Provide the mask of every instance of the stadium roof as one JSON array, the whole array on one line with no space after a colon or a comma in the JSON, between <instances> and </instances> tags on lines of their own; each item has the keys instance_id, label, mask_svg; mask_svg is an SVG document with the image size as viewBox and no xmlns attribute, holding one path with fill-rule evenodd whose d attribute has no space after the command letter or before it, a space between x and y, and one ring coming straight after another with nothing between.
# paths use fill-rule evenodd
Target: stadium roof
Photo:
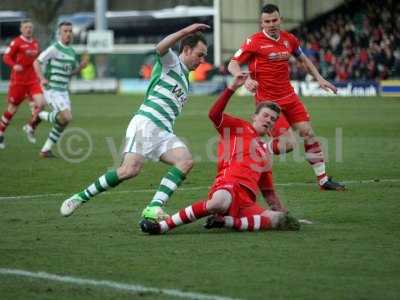
<instances>
[{"instance_id":1,"label":"stadium roof","mask_svg":"<svg viewBox=\"0 0 400 300\"><path fill-rule=\"evenodd\" d=\"M107 11L106 13L108 28L114 30L131 28L129 29L133 31L141 31L145 30L150 31L159 31L161 34L164 31L169 31L168 25L172 19L175 19L177 24L181 23L183 27L189 25L182 21L193 17L196 22L201 22L203 17L209 17L214 15L214 8L206 6L175 6L177 7L157 10L140 10L118 11ZM95 12L81 12L78 13L59 16L59 22L66 20L71 21L74 25L74 34L78 34L83 30L93 29L95 26Z\"/></svg>"},{"instance_id":2,"label":"stadium roof","mask_svg":"<svg viewBox=\"0 0 400 300\"><path fill-rule=\"evenodd\" d=\"M143 19L141 20L150 19L184 18L193 17L210 16L214 15L214 8L205 6L175 6L177 7L158 10L140 10L118 11L107 11L106 14L108 21L112 23L124 20L134 20ZM94 23L95 16L95 12L82 12L73 14L66 15L62 15L58 18L61 20L65 20L67 19L74 23L74 25L89 25Z\"/></svg>"},{"instance_id":3,"label":"stadium roof","mask_svg":"<svg viewBox=\"0 0 400 300\"><path fill-rule=\"evenodd\" d=\"M0 11L0 22L11 22L20 21L27 18L27 14L25 12L19 11L10 11L6 10L8 11Z\"/></svg>"}]
</instances>

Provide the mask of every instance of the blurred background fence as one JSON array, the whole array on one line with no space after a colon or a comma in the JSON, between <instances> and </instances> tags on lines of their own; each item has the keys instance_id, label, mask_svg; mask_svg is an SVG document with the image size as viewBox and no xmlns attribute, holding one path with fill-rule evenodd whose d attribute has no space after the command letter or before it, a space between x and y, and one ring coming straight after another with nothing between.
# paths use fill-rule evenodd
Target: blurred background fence
<instances>
[{"instance_id":1,"label":"blurred background fence","mask_svg":"<svg viewBox=\"0 0 400 300\"><path fill-rule=\"evenodd\" d=\"M213 27L204 33L210 46L207 62L190 75L193 94L212 94L221 90L229 78L226 68L227 62L247 36L259 30L259 19L261 7L267 2L279 5L284 22L283 27L296 35L301 41L303 50L326 78L336 83L341 95L368 96L381 95L400 96L400 4L393 1L372 0L368 1L357 0L347 1L340 0L324 1L307 0L267 1L244 0L172 1L144 1L70 0L15 1L2 0L0 4L0 55L4 52L10 40L19 34L19 21L31 17L35 26L35 35L43 49L56 39L56 24L62 20L70 20L74 26L74 46L79 55L88 49L91 56L91 65L71 82L71 92L108 91L126 93L144 93L151 72L154 45L166 35L195 22L203 22ZM325 95L307 75L303 67L293 59L290 63L292 85L303 96ZM106 51L93 51L88 44L90 33L107 29L112 35L112 46ZM6 91L10 70L1 61L0 68L0 91ZM98 17L103 22L100 29Z\"/></svg>"}]
</instances>

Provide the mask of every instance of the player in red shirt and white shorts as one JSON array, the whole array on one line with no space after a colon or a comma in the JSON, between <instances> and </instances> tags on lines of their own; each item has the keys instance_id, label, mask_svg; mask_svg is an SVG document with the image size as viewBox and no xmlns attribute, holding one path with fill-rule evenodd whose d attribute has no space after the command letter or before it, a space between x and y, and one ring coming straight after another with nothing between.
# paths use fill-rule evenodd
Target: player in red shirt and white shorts
<instances>
[{"instance_id":1,"label":"player in red shirt and white shorts","mask_svg":"<svg viewBox=\"0 0 400 300\"><path fill-rule=\"evenodd\" d=\"M45 104L43 93L39 80L33 68L33 63L39 53L39 43L32 37L33 31L32 21L26 20L21 22L21 28L20 26L21 35L15 38L10 44L3 57L3 62L12 68L8 93L8 102L7 109L0 118L0 149L5 149L4 137L4 133L14 115L17 111L19 106L26 97L34 103L31 120L23 128L27 135L28 139L31 143L35 143L34 131L39 122L38 114Z\"/></svg>"},{"instance_id":2,"label":"player in red shirt and white shorts","mask_svg":"<svg viewBox=\"0 0 400 300\"><path fill-rule=\"evenodd\" d=\"M241 231L251 231L272 229L285 230L297 230L301 227L299 221L288 214L277 196L273 200L274 210L262 208L256 201L257 195L261 190L265 198L266 194L262 191L269 189L265 176L271 172L271 154L265 144L260 138L266 135L279 117L280 109L278 105L272 102L265 102L258 104L251 123L223 112L234 91L244 83L247 75L239 74L228 88L224 90L209 112L209 116L219 134L217 173L214 183L210 190L207 200L200 200L181 210L165 220L141 220L140 225L142 231L151 234L165 233L180 225L193 222L200 218L210 216L205 225L206 229L224 227L231 228ZM266 199L269 204L271 199Z\"/></svg>"},{"instance_id":3,"label":"player in red shirt and white shorts","mask_svg":"<svg viewBox=\"0 0 400 300\"><path fill-rule=\"evenodd\" d=\"M262 8L261 23L262 31L256 33L249 37L235 54L228 66L229 71L235 76L242 73L241 65L247 64L251 76L244 85L248 90L255 93L256 104L265 101L272 101L281 107L282 113L271 132L272 137L278 137L284 147L279 147L277 138L272 149L275 154L279 154L291 151L296 143L292 129L296 130L304 140L306 159L312 167L317 177L317 182L322 190L345 190L344 185L335 182L327 176L324 157L321 146L315 135L310 122L310 115L290 84L288 60L292 55L303 63L318 82L322 89L336 93L336 87L324 79L309 59L302 52L299 41L295 36L288 32L280 30L281 19L278 7L272 4L267 4Z\"/></svg>"}]
</instances>

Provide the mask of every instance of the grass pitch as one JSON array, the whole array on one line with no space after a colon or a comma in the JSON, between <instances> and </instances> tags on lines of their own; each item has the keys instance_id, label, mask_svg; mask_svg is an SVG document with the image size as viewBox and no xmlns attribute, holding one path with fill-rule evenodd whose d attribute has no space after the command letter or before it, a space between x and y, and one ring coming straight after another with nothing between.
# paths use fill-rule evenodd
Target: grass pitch
<instances>
[{"instance_id":1,"label":"grass pitch","mask_svg":"<svg viewBox=\"0 0 400 300\"><path fill-rule=\"evenodd\" d=\"M348 182L346 192L320 192L316 187L311 169L302 157L302 147L287 157L275 159L274 173L278 191L293 215L314 221L313 225L304 226L300 232L273 232L241 233L222 230L205 231L200 221L162 236L146 236L137 227L141 211L150 198L167 168L160 164L146 163L141 175L90 201L69 218L59 217L59 207L64 199L81 190L110 168L117 166L126 128L130 119L142 101L142 96L93 95L72 95L74 120L68 138L62 140L58 159L44 160L37 156L50 128L48 124L41 124L37 133L38 142L34 146L28 143L21 128L29 114L25 104L15 117L6 134L7 148L0 153L0 299L178 299L207 299L205 295L245 299L399 299L400 295L400 208L398 196L400 192L400 99L364 98L318 98L304 101L311 115L314 128L323 141L329 159L328 172L339 180ZM168 211L173 212L199 198L204 198L215 174L215 165L210 156L215 150L215 133L206 115L214 97L191 97L176 125L176 135L185 138L196 160L196 165L183 185L168 203ZM228 108L231 113L246 118L252 113L253 103L251 98L233 98ZM159 290L130 290L99 284L101 280L151 287ZM48 274L41 278L32 277L40 271L74 278L75 282L53 281ZM6 274L5 269L30 271L29 276ZM178 294L167 294L164 289L178 289ZM96 280L94 285L82 282L82 278Z\"/></svg>"}]
</instances>

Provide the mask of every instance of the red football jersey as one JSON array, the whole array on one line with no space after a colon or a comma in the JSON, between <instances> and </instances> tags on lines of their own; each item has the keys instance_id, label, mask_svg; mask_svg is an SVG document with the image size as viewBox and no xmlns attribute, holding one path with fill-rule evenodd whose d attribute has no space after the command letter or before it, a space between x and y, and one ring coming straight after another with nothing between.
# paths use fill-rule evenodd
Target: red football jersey
<instances>
[{"instance_id":1,"label":"red football jersey","mask_svg":"<svg viewBox=\"0 0 400 300\"><path fill-rule=\"evenodd\" d=\"M293 88L290 83L289 72L289 66L288 61L291 55L299 57L302 53L298 39L293 35L285 31L280 31L280 37L276 40L266 34L262 31L251 35L235 54L232 59L236 61L240 64L247 64L251 73L251 77L257 81L259 85L255 96L257 101L264 100L278 100L294 93Z\"/></svg>"},{"instance_id":2,"label":"red football jersey","mask_svg":"<svg viewBox=\"0 0 400 300\"><path fill-rule=\"evenodd\" d=\"M217 128L220 135L218 150L217 174L216 179L223 178L228 181L231 180L247 187L257 196L259 189L263 187L263 182L259 183L262 174L271 170L271 158L265 148L264 144L260 139L257 133L251 124L241 119L233 117L227 114L223 114L222 122Z\"/></svg>"},{"instance_id":3,"label":"red football jersey","mask_svg":"<svg viewBox=\"0 0 400 300\"><path fill-rule=\"evenodd\" d=\"M6 50L3 59L4 63L12 68L16 64L23 66L23 70L18 72L12 69L11 76L11 83L18 84L30 84L38 81L38 78L33 68L33 63L38 55L39 53L39 46L38 42L34 39L28 40L22 36L19 36L14 39Z\"/></svg>"}]
</instances>

